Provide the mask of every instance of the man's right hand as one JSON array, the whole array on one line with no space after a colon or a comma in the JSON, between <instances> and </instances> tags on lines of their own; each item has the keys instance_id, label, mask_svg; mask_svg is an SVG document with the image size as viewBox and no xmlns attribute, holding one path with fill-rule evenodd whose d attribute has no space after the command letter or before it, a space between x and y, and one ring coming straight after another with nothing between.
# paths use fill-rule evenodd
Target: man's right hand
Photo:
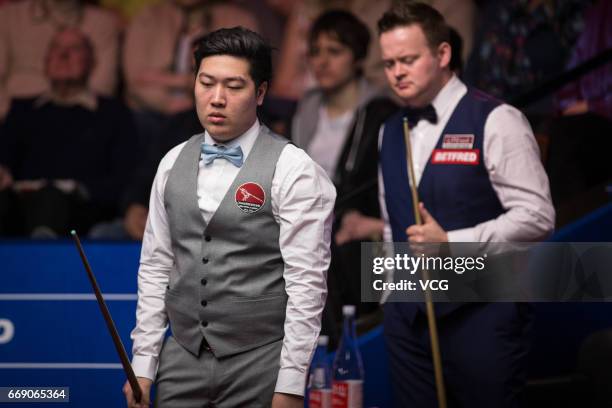
<instances>
[{"instance_id":1,"label":"man's right hand","mask_svg":"<svg viewBox=\"0 0 612 408\"><path fill-rule=\"evenodd\" d=\"M12 186L13 182L14 181L11 173L9 169L5 167L0 165L0 191L4 190Z\"/></svg>"},{"instance_id":2,"label":"man's right hand","mask_svg":"<svg viewBox=\"0 0 612 408\"><path fill-rule=\"evenodd\" d=\"M126 398L127 406L129 408L149 408L151 403L150 402L150 392L153 381L150 379L142 377L137 377L137 380L140 386L142 393L142 397L140 403L137 403L135 400L132 389L128 381L127 380L123 388L123 392Z\"/></svg>"}]
</instances>

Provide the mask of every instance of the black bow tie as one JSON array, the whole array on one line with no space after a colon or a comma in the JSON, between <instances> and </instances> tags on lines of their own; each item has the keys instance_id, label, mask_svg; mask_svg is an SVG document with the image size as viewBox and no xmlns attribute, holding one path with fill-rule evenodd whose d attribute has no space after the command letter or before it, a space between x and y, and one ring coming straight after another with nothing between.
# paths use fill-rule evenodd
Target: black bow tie
<instances>
[{"instance_id":1,"label":"black bow tie","mask_svg":"<svg viewBox=\"0 0 612 408\"><path fill-rule=\"evenodd\" d=\"M426 107L420 108L405 108L405 115L411 128L413 127L422 119L426 120L433 124L436 124L438 120L436 112L432 105L427 105Z\"/></svg>"}]
</instances>

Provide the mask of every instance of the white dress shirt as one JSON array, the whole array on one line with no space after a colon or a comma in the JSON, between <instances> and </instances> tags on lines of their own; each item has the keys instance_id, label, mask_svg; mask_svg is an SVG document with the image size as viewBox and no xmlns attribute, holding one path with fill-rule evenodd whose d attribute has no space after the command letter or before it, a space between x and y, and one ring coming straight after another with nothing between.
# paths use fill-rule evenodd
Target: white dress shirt
<instances>
[{"instance_id":1,"label":"white dress shirt","mask_svg":"<svg viewBox=\"0 0 612 408\"><path fill-rule=\"evenodd\" d=\"M449 242L480 242L485 245L491 242L528 242L540 240L547 237L554 228L555 214L551 199L548 179L541 163L538 146L526 117L518 109L506 104L502 104L492 110L485 122L483 149L484 161L492 186L506 212L496 218L465 229L447 231ZM465 84L454 75L440 91L432 102L439 120L434 124L422 119L411 130L410 135L416 183L420 183L421 177L441 134L460 100L468 92ZM379 166L379 196L383 218L385 222L384 240L390 242L392 237L386 206L382 173ZM384 124L379 133L379 148L382 141Z\"/></svg>"},{"instance_id":2,"label":"white dress shirt","mask_svg":"<svg viewBox=\"0 0 612 408\"><path fill-rule=\"evenodd\" d=\"M300 395L304 392L307 372L321 326L321 314L326 298L326 275L330 260L330 240L333 209L336 193L333 185L322 168L309 158L303 150L289 143L282 151L276 166L271 188L271 202L273 215L280 228L279 246L285 265L283 274L288 299L279 371L275 391ZM138 302L136 316L136 326L132 332L133 348L133 367L137 376L155 379L159 354L168 324L164 304L164 296L174 262L167 216L164 204L164 190L169 173L186 142L171 149L161 161L152 188L148 219L144 235L138 277ZM211 219L240 169L224 159L217 159L206 165L200 158L197 182L198 205L206 222ZM261 128L257 120L248 131L225 145L229 147L240 145L246 161ZM214 140L206 133L204 142L214 144Z\"/></svg>"},{"instance_id":3,"label":"white dress shirt","mask_svg":"<svg viewBox=\"0 0 612 408\"><path fill-rule=\"evenodd\" d=\"M330 178L333 178L340 156L348 135L349 128L353 119L354 111L351 110L335 118L330 118L325 107L321 106L319 110L319 118L316 129L311 142L306 149L308 153L326 172Z\"/></svg>"}]
</instances>

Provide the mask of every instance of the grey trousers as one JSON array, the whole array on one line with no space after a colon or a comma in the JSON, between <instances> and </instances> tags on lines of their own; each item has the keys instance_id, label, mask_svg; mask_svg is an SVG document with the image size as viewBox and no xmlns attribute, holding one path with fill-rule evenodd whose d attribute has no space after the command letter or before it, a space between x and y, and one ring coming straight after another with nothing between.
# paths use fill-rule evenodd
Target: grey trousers
<instances>
[{"instance_id":1,"label":"grey trousers","mask_svg":"<svg viewBox=\"0 0 612 408\"><path fill-rule=\"evenodd\" d=\"M203 347L198 358L177 343L171 335L166 340L160 354L159 367L156 382L156 394L154 406L160 408L199 408L270 407L278 374L282 340L242 353L229 357L218 359L208 350Z\"/></svg>"}]
</instances>

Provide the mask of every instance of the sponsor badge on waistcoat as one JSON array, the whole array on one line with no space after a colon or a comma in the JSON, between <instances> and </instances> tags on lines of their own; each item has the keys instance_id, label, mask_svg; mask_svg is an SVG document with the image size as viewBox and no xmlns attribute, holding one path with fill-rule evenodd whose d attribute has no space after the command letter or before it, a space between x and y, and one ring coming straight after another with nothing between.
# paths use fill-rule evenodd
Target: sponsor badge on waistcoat
<instances>
[{"instance_id":1,"label":"sponsor badge on waistcoat","mask_svg":"<svg viewBox=\"0 0 612 408\"><path fill-rule=\"evenodd\" d=\"M444 149L472 149L474 144L474 138L475 138L473 134L446 134L443 136L442 147Z\"/></svg>"},{"instance_id":2,"label":"sponsor badge on waistcoat","mask_svg":"<svg viewBox=\"0 0 612 408\"><path fill-rule=\"evenodd\" d=\"M479 165L480 149L435 149L432 154L431 159L431 164L449 164L472 165Z\"/></svg>"},{"instance_id":3,"label":"sponsor badge on waistcoat","mask_svg":"<svg viewBox=\"0 0 612 408\"><path fill-rule=\"evenodd\" d=\"M244 212L249 214L257 211L262 208L265 203L265 193L263 189L259 184L252 182L242 184L238 187L235 193L235 200L238 207Z\"/></svg>"}]
</instances>

